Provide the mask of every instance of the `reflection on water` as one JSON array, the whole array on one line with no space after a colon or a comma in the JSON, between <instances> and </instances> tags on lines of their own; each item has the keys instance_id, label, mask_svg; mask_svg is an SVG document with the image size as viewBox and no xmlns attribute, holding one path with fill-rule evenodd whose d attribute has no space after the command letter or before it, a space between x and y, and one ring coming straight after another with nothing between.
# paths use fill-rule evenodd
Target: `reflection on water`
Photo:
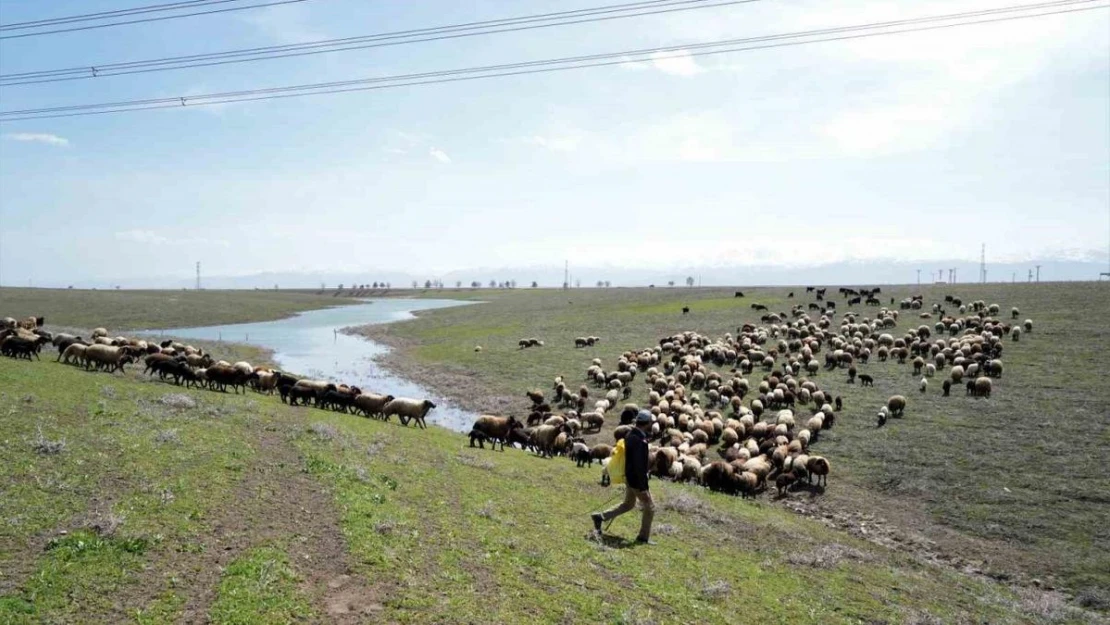
<instances>
[{"instance_id":1,"label":"reflection on water","mask_svg":"<svg viewBox=\"0 0 1110 625\"><path fill-rule=\"evenodd\" d=\"M429 398L438 405L429 415L428 421L458 431L468 431L475 415L457 408L441 397L415 383L387 372L380 367L375 357L386 352L388 348L363 338L343 334L339 331L346 326L391 322L411 318L414 311L465 305L471 303L451 300L374 299L362 304L305 312L290 318L268 322L165 330L165 334L188 339L236 342L261 346L273 351L275 360L283 369L314 378L353 384L367 391L390 394L400 397Z\"/></svg>"}]
</instances>

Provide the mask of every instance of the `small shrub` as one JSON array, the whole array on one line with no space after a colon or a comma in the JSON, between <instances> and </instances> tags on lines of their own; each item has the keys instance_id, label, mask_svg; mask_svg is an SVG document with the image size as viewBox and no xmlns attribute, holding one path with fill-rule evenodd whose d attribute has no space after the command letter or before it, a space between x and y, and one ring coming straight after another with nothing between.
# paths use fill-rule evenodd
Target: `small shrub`
<instances>
[{"instance_id":1,"label":"small shrub","mask_svg":"<svg viewBox=\"0 0 1110 625\"><path fill-rule=\"evenodd\" d=\"M174 429L159 431L155 436L155 441L158 443L167 444L165 443L179 444L180 442L178 434L178 430Z\"/></svg>"},{"instance_id":2,"label":"small shrub","mask_svg":"<svg viewBox=\"0 0 1110 625\"><path fill-rule=\"evenodd\" d=\"M43 433L41 426L39 426L35 437L31 442L32 447L36 453L44 455L56 455L62 453L66 448L66 439L52 440L47 439Z\"/></svg>"},{"instance_id":3,"label":"small shrub","mask_svg":"<svg viewBox=\"0 0 1110 625\"><path fill-rule=\"evenodd\" d=\"M665 510L669 510L677 512L681 514L693 514L705 511L707 507L703 501L690 493L684 492L678 492L666 498L662 503L661 507Z\"/></svg>"},{"instance_id":4,"label":"small shrub","mask_svg":"<svg viewBox=\"0 0 1110 625\"><path fill-rule=\"evenodd\" d=\"M712 601L724 599L731 593L731 586L726 580L716 580L716 581L704 583L700 593L704 598Z\"/></svg>"},{"instance_id":5,"label":"small shrub","mask_svg":"<svg viewBox=\"0 0 1110 625\"><path fill-rule=\"evenodd\" d=\"M870 561L872 557L858 549L837 543L823 545L810 552L788 554L785 559L789 564L818 568L831 568L837 565L843 559L862 561Z\"/></svg>"},{"instance_id":6,"label":"small shrub","mask_svg":"<svg viewBox=\"0 0 1110 625\"><path fill-rule=\"evenodd\" d=\"M1086 588L1077 593L1075 600L1076 604L1082 607L1091 609L1102 610L1110 609L1110 593L1096 588Z\"/></svg>"},{"instance_id":7,"label":"small shrub","mask_svg":"<svg viewBox=\"0 0 1110 625\"><path fill-rule=\"evenodd\" d=\"M391 535L398 525L395 522L388 520L375 523L373 530L380 535Z\"/></svg>"},{"instance_id":8,"label":"small shrub","mask_svg":"<svg viewBox=\"0 0 1110 625\"><path fill-rule=\"evenodd\" d=\"M338 429L333 425L321 422L317 422L309 425L309 430L318 440L325 441L329 441L337 439L340 435Z\"/></svg>"},{"instance_id":9,"label":"small shrub","mask_svg":"<svg viewBox=\"0 0 1110 625\"><path fill-rule=\"evenodd\" d=\"M197 405L197 401L188 395L179 393L173 393L162 396L158 401L163 405L172 408L182 410L195 408Z\"/></svg>"},{"instance_id":10,"label":"small shrub","mask_svg":"<svg viewBox=\"0 0 1110 625\"><path fill-rule=\"evenodd\" d=\"M495 470L495 465L491 462L487 460L483 460L470 455L459 453L456 460L461 464L474 468L490 471Z\"/></svg>"}]
</instances>

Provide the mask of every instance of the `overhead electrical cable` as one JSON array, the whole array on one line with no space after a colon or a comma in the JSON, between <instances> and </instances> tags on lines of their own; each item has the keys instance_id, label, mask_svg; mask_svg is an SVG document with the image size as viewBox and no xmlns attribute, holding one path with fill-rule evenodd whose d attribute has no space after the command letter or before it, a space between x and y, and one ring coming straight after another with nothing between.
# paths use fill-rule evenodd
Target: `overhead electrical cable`
<instances>
[{"instance_id":1,"label":"overhead electrical cable","mask_svg":"<svg viewBox=\"0 0 1110 625\"><path fill-rule=\"evenodd\" d=\"M0 31L42 28L56 25L125 17L133 15L195 8L217 4L223 4L233 2L240 2L245 0L187 0L185 1L115 10L102 12L12 23L0 24Z\"/></svg>"},{"instance_id":2,"label":"overhead electrical cable","mask_svg":"<svg viewBox=\"0 0 1110 625\"><path fill-rule=\"evenodd\" d=\"M752 3L760 0L655 0L648 2L640 2L545 14L412 30L257 48L117 63L99 63L75 67L0 75L0 87L59 82L221 65L426 42L580 24Z\"/></svg>"},{"instance_id":3,"label":"overhead electrical cable","mask_svg":"<svg viewBox=\"0 0 1110 625\"><path fill-rule=\"evenodd\" d=\"M76 116L278 99L313 95L375 90L551 72L689 57L696 57L926 31L1050 16L1110 8L1104 0L1071 0L1066 3L1051 3L1053 10L1045 11L1043 5L1023 5L985 11L969 12L763 36L571 57L371 78L177 97L6 111L0 111L0 122ZM1010 13L1042 9L1038 12L1014 15ZM1060 5L1090 5L1102 1L1098 5L1061 7Z\"/></svg>"},{"instance_id":4,"label":"overhead electrical cable","mask_svg":"<svg viewBox=\"0 0 1110 625\"><path fill-rule=\"evenodd\" d=\"M237 6L186 13L113 22L102 24L93 24L68 28L31 32L9 35L0 35L0 40L8 40L71 32L84 31L126 25L154 22L206 15L253 9L304 2L308 0L272 0L274 1L242 6Z\"/></svg>"}]
</instances>

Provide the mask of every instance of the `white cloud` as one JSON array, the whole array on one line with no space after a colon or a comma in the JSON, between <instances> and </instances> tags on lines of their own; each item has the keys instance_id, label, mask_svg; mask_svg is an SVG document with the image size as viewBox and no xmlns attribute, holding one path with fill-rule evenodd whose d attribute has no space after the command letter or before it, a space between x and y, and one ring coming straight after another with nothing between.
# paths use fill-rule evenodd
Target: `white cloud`
<instances>
[{"instance_id":1,"label":"white cloud","mask_svg":"<svg viewBox=\"0 0 1110 625\"><path fill-rule=\"evenodd\" d=\"M10 134L5 134L4 138L11 140L25 142L36 142L65 147L69 145L69 140L63 137L57 135L46 133L14 133Z\"/></svg>"},{"instance_id":2,"label":"white cloud","mask_svg":"<svg viewBox=\"0 0 1110 625\"><path fill-rule=\"evenodd\" d=\"M580 136L550 136L535 135L521 139L524 143L557 152L575 152L584 138Z\"/></svg>"},{"instance_id":3,"label":"white cloud","mask_svg":"<svg viewBox=\"0 0 1110 625\"><path fill-rule=\"evenodd\" d=\"M429 154L438 161L442 163L448 164L452 162L452 159L443 151L432 146L429 150Z\"/></svg>"},{"instance_id":4,"label":"white cloud","mask_svg":"<svg viewBox=\"0 0 1110 625\"><path fill-rule=\"evenodd\" d=\"M661 72L671 75L680 76L691 76L699 74L705 71L686 50L681 50L674 52L659 52L651 54L652 65Z\"/></svg>"},{"instance_id":5,"label":"white cloud","mask_svg":"<svg viewBox=\"0 0 1110 625\"><path fill-rule=\"evenodd\" d=\"M213 246L225 248L230 247L230 242L220 239L210 239L199 237L168 237L151 230L132 229L115 233L115 238L121 241L140 244L153 245L194 246Z\"/></svg>"}]
</instances>

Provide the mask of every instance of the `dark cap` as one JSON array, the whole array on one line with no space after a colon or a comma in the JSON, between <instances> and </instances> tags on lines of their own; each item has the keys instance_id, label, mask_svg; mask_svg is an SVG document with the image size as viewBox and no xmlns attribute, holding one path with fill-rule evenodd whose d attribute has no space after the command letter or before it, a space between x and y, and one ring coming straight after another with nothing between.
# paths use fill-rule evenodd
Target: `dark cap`
<instances>
[{"instance_id":1,"label":"dark cap","mask_svg":"<svg viewBox=\"0 0 1110 625\"><path fill-rule=\"evenodd\" d=\"M635 425L650 424L653 420L653 416L649 411L645 410L640 410L637 414L635 420Z\"/></svg>"}]
</instances>

